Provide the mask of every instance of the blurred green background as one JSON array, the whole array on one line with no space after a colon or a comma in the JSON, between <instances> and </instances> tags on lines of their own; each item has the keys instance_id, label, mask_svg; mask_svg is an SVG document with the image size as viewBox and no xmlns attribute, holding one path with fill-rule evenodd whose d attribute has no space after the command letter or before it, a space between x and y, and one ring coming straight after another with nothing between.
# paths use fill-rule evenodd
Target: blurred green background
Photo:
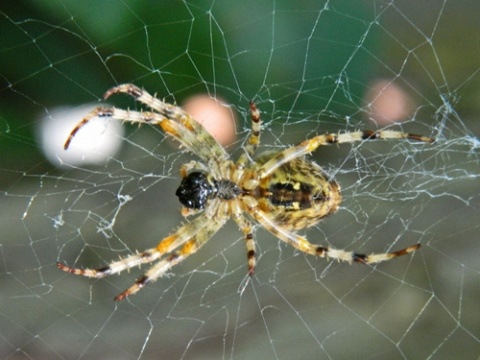
<instances>
[{"instance_id":1,"label":"blurred green background","mask_svg":"<svg viewBox=\"0 0 480 360\"><path fill-rule=\"evenodd\" d=\"M220 97L244 110L248 100L255 98L260 102L272 102L273 109L266 103L264 111L281 110L275 122L285 121L283 114L298 111L320 115L347 116L362 119L362 97L370 81L378 76L396 80L419 99L418 110L427 120L441 105L444 97L465 120L478 110L478 47L476 14L479 6L476 2L427 2L420 4L407 1L388 3L372 1L360 3L354 1L304 2L300 5L286 1L238 3L203 1L192 4L179 1L154 2L76 1L21 1L2 5L1 82L2 150L9 168L28 161L30 166L38 165L41 158L32 137L38 116L48 116L51 106L81 104L98 100L105 90L118 83L133 82L171 101L180 101L189 95L201 92Z\"/></svg>"}]
</instances>

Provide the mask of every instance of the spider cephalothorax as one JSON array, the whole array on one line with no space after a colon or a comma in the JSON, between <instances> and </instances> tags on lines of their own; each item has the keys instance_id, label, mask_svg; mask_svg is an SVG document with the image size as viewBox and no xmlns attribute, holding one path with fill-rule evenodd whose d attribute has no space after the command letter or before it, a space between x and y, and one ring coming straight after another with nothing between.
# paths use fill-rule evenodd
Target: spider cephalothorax
<instances>
[{"instance_id":1,"label":"spider cephalothorax","mask_svg":"<svg viewBox=\"0 0 480 360\"><path fill-rule=\"evenodd\" d=\"M198 250L231 218L236 222L244 234L248 261L248 273L252 276L255 265L255 244L250 221L245 217L244 213L281 240L310 255L335 259L341 261L371 264L389 260L412 252L420 248L419 243L398 251L367 255L320 245L311 244L305 237L298 235L296 231L318 223L321 219L335 212L341 203L340 186L323 171L320 166L303 157L323 145L382 139L407 139L425 142L434 142L431 138L392 130L378 131L367 130L345 133L319 135L277 153L266 153L254 159L254 153L259 143L261 126L260 113L254 103L250 103L252 130L246 142L244 154L235 162L208 132L186 112L177 106L165 103L132 84L124 84L106 91L105 98L116 93L127 93L148 107L153 111L134 111L99 107L77 124L65 142L64 149L68 148L76 133L94 117L107 117L126 122L159 125L165 132L183 145L189 151L200 158L201 162L194 161L182 166L180 173L183 178L176 194L187 211L182 211L183 215L198 214L196 218L186 223L172 234L164 238L154 247L95 269L82 269L69 267L60 262L56 265L66 272L96 278L107 276L144 263L156 262L144 275L138 278L132 286L117 296L114 300L121 300L143 288L146 284L159 278L171 268Z\"/></svg>"}]
</instances>

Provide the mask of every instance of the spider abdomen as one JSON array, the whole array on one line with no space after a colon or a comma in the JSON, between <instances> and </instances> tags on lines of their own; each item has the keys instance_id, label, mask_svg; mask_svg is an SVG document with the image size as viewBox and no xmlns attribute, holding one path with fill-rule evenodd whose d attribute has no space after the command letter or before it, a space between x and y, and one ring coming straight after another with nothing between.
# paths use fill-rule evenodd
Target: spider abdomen
<instances>
[{"instance_id":1,"label":"spider abdomen","mask_svg":"<svg viewBox=\"0 0 480 360\"><path fill-rule=\"evenodd\" d=\"M329 178L327 174L316 163L303 159L296 159L279 167L269 176L261 181L259 187L255 192L257 200L262 210L269 213L277 224L289 230L297 230L314 225L323 218L336 211L342 199L340 188L337 182Z\"/></svg>"},{"instance_id":2,"label":"spider abdomen","mask_svg":"<svg viewBox=\"0 0 480 360\"><path fill-rule=\"evenodd\" d=\"M312 207L314 201L325 199L325 194L322 193L314 194L312 185L301 182L288 182L284 183L276 182L275 183L271 183L267 191L262 193L269 195L267 195L271 204L275 206L283 206L287 210L304 210Z\"/></svg>"}]
</instances>

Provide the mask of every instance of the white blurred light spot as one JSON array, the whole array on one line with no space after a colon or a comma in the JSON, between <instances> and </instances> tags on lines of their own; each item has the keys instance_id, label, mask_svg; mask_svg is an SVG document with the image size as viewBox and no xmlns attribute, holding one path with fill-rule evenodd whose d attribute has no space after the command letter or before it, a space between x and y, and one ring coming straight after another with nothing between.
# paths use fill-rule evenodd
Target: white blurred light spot
<instances>
[{"instance_id":1,"label":"white blurred light spot","mask_svg":"<svg viewBox=\"0 0 480 360\"><path fill-rule=\"evenodd\" d=\"M55 108L50 111L50 116L44 118L39 123L39 127L38 136L41 147L48 160L54 165L60 167L64 167L90 165L102 165L119 150L124 132L121 122L105 118L95 118L90 121L78 131L72 140L68 149L64 150L64 144L73 129L89 112L93 110L96 106L84 106L82 107L63 107Z\"/></svg>"}]
</instances>

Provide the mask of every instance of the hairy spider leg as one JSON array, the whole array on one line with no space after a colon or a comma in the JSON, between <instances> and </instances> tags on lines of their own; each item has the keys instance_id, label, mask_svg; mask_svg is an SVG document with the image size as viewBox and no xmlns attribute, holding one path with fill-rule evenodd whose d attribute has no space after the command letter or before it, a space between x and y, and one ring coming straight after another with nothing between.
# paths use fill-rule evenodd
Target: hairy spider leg
<instances>
[{"instance_id":1,"label":"hairy spider leg","mask_svg":"<svg viewBox=\"0 0 480 360\"><path fill-rule=\"evenodd\" d=\"M237 162L237 168L244 168L249 161L253 156L260 142L261 128L261 122L260 112L253 101L250 102L251 124L251 130L244 147L245 151L239 158Z\"/></svg>"},{"instance_id":2,"label":"hairy spider leg","mask_svg":"<svg viewBox=\"0 0 480 360\"><path fill-rule=\"evenodd\" d=\"M104 98L106 99L113 94L118 93L125 93L130 95L140 102L158 112L121 110L115 108L99 107L91 112L77 124L69 135L64 145L64 149L67 150L72 140L81 128L94 118L99 117L107 117L124 122L136 123L141 124L148 123L152 125L160 125L165 132L177 140L189 151L198 156L212 167L215 173L220 174L217 163L212 163L211 159L218 159L219 163L225 162L231 158L225 150L206 130L203 126L196 121L188 114L178 107L164 102L152 96L145 91L131 84L125 84L113 88L105 93Z\"/></svg>"},{"instance_id":3,"label":"hairy spider leg","mask_svg":"<svg viewBox=\"0 0 480 360\"><path fill-rule=\"evenodd\" d=\"M204 226L178 250L173 252L164 259L151 267L144 275L137 279L133 285L115 297L115 301L120 301L142 289L147 283L155 281L166 273L170 268L184 260L189 256L193 254L207 242L225 223L228 218L226 214L220 215L218 217L212 218L210 222L203 221Z\"/></svg>"},{"instance_id":4,"label":"hairy spider leg","mask_svg":"<svg viewBox=\"0 0 480 360\"><path fill-rule=\"evenodd\" d=\"M208 158L200 156L206 161L213 156L221 161L228 160L229 156L225 149L217 142L199 122L195 120L187 113L179 107L165 102L151 95L146 91L132 84L123 84L109 89L104 95L104 99L108 99L112 94L123 93L128 94L138 101L149 107L153 110L165 116L166 118L174 120L181 124L187 129L194 134L195 141L191 144L203 152L208 153Z\"/></svg>"},{"instance_id":5,"label":"hairy spider leg","mask_svg":"<svg viewBox=\"0 0 480 360\"><path fill-rule=\"evenodd\" d=\"M240 200L235 200L231 202L231 207L230 214L233 219L237 224L244 235L245 239L245 244L247 252L247 257L248 273L251 277L253 275L256 263L255 242L252 231L252 227L251 222L247 220L243 214L243 210L241 205Z\"/></svg>"},{"instance_id":6,"label":"hairy spider leg","mask_svg":"<svg viewBox=\"0 0 480 360\"><path fill-rule=\"evenodd\" d=\"M147 123L153 125L160 125L165 132L179 142L189 151L198 156L210 165L214 173L219 173L217 166L210 161L212 155L207 145L201 143L194 133L190 131L183 125L173 120L166 118L162 115L154 112L141 112L111 108L99 107L91 112L75 126L64 144L64 150L68 149L72 140L78 131L90 121L97 117L108 117L115 120L119 120L123 122L127 122L141 124Z\"/></svg>"},{"instance_id":7,"label":"hairy spider leg","mask_svg":"<svg viewBox=\"0 0 480 360\"><path fill-rule=\"evenodd\" d=\"M241 198L248 208L248 212L264 227L275 236L290 245L305 253L328 259L333 259L350 263L354 261L366 264L372 264L390 260L396 257L408 254L413 252L420 248L420 244L416 244L398 251L386 253L379 253L367 255L338 249L327 246L323 246L312 244L305 238L278 226L268 215L259 208L255 199L250 197Z\"/></svg>"},{"instance_id":8,"label":"hairy spider leg","mask_svg":"<svg viewBox=\"0 0 480 360\"><path fill-rule=\"evenodd\" d=\"M164 121L171 121L160 114L152 112L141 112L119 109L112 107L99 107L93 110L74 127L64 144L64 149L67 150L70 145L72 140L80 129L93 119L99 117L106 117L124 122L136 123L140 125L146 123L154 125L160 125ZM175 137L177 134L170 134Z\"/></svg>"},{"instance_id":9,"label":"hairy spider leg","mask_svg":"<svg viewBox=\"0 0 480 360\"><path fill-rule=\"evenodd\" d=\"M246 152L251 156L254 154L260 142L261 128L262 123L260 113L256 105L252 100L249 104L251 115L251 132L247 140L247 143L245 147Z\"/></svg>"},{"instance_id":10,"label":"hairy spider leg","mask_svg":"<svg viewBox=\"0 0 480 360\"><path fill-rule=\"evenodd\" d=\"M407 139L430 143L434 142L434 139L424 136L397 131L389 130L380 130L376 131L370 130L364 130L362 131L350 132L335 134L329 134L319 135L303 142L296 146L291 147L281 152L274 156L259 169L260 180L268 176L280 166L302 156L312 152L318 148L319 146L331 144L349 143L366 140L387 139Z\"/></svg>"},{"instance_id":11,"label":"hairy spider leg","mask_svg":"<svg viewBox=\"0 0 480 360\"><path fill-rule=\"evenodd\" d=\"M110 275L122 272L123 271L146 263L150 263L160 258L161 256L174 250L196 235L205 226L206 216L199 216L192 221L183 225L173 234L168 236L160 241L157 246L142 252L131 255L109 264L98 268L92 269L87 268L83 269L79 268L72 268L62 263L58 262L57 267L66 272L87 277L100 278Z\"/></svg>"}]
</instances>

